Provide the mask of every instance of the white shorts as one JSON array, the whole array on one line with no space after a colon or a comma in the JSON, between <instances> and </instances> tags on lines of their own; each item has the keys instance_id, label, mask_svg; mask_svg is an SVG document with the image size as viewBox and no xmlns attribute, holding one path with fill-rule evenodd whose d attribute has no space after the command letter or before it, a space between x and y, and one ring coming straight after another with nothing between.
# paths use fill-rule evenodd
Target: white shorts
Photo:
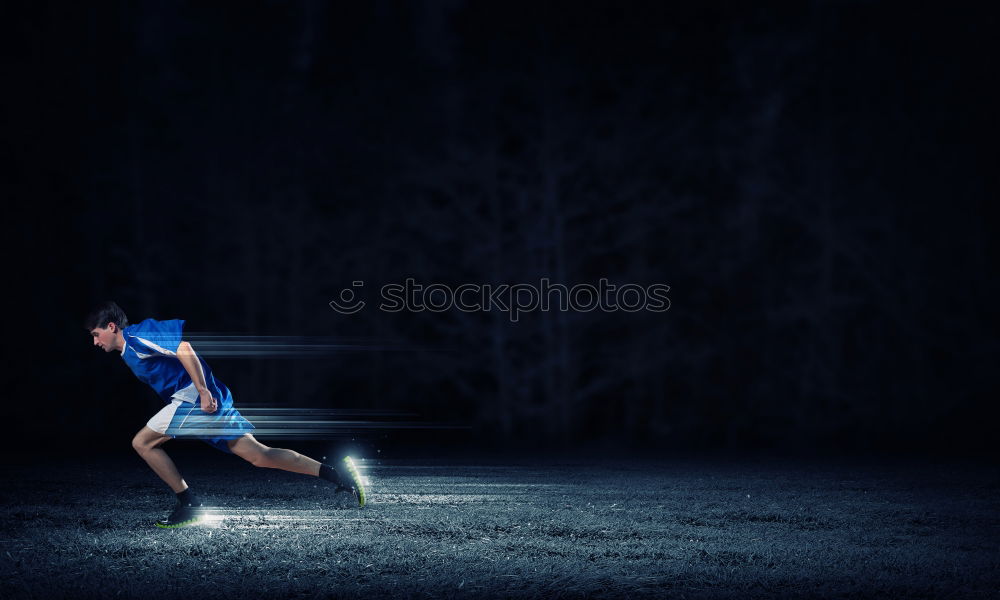
<instances>
[{"instance_id":1,"label":"white shorts","mask_svg":"<svg viewBox=\"0 0 1000 600\"><path fill-rule=\"evenodd\" d=\"M226 453L231 453L227 443L254 431L254 426L241 415L231 404L231 399L224 403L220 402L218 410L212 413L206 413L201 410L199 402L187 402L177 398L172 398L170 403L165 406L148 421L146 426L155 432L177 438L199 439Z\"/></svg>"},{"instance_id":2,"label":"white shorts","mask_svg":"<svg viewBox=\"0 0 1000 600\"><path fill-rule=\"evenodd\" d=\"M147 422L146 426L160 434L166 434L168 428L173 420L178 409L181 405L188 404L179 399L175 398L159 411Z\"/></svg>"}]
</instances>

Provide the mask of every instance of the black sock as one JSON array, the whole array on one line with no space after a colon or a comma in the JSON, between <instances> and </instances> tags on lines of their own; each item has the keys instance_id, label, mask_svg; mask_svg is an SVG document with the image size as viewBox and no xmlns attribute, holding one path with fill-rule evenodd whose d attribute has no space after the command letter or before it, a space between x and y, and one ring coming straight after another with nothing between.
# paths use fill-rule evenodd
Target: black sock
<instances>
[{"instance_id":1,"label":"black sock","mask_svg":"<svg viewBox=\"0 0 1000 600\"><path fill-rule=\"evenodd\" d=\"M344 486L343 480L335 468L326 464L321 464L319 473L319 477L323 479L331 482L341 487Z\"/></svg>"},{"instance_id":2,"label":"black sock","mask_svg":"<svg viewBox=\"0 0 1000 600\"><path fill-rule=\"evenodd\" d=\"M176 494L179 502L183 505L197 505L197 500L189 487L183 491Z\"/></svg>"}]
</instances>

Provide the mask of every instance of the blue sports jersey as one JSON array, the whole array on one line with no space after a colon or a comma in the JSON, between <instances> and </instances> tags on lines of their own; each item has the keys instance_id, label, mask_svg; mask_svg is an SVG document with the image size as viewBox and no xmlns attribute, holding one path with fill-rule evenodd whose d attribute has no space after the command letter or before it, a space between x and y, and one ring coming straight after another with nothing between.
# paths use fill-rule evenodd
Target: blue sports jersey
<instances>
[{"instance_id":1,"label":"blue sports jersey","mask_svg":"<svg viewBox=\"0 0 1000 600\"><path fill-rule=\"evenodd\" d=\"M218 402L218 409L212 413L202 412L200 405L200 397L192 380L176 355L182 336L184 321L179 319L161 321L148 319L122 329L125 344L122 357L138 379L151 386L168 406L175 399L183 400L185 408L176 412L166 433L174 437L188 437L202 440L225 452L231 452L226 443L256 429L233 406L233 398L228 388L215 378L208 364L199 356L207 387Z\"/></svg>"},{"instance_id":2,"label":"blue sports jersey","mask_svg":"<svg viewBox=\"0 0 1000 600\"><path fill-rule=\"evenodd\" d=\"M128 366L140 380L151 386L164 401L169 403L172 398L177 398L187 402L198 402L199 395L190 377L176 356L177 349L182 340L182 334L185 321L180 319L160 321L153 319L147 319L139 323L128 326L122 330L125 346L122 356ZM217 399L220 407L232 404L231 394L224 384L215 379L209 366L200 356L199 358L208 388Z\"/></svg>"}]
</instances>

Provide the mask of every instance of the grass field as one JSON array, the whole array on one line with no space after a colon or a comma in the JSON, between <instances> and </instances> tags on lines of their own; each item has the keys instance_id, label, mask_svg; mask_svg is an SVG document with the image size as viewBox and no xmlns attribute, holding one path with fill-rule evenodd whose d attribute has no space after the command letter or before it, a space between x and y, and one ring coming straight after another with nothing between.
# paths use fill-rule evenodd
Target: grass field
<instances>
[{"instance_id":1,"label":"grass field","mask_svg":"<svg viewBox=\"0 0 1000 600\"><path fill-rule=\"evenodd\" d=\"M0 595L4 598L106 597L111 598L211 598L510 597L514 598L721 597L945 598L1000 597L1000 473L989 465L728 460L723 458L650 461L501 461L495 460L365 461L371 504L361 510L331 499L331 486L317 479L254 468L236 459L199 448L177 456L188 482L219 510L214 525L162 531L151 524L168 512L174 497L134 455L33 465L22 460L4 466L0 528Z\"/></svg>"}]
</instances>

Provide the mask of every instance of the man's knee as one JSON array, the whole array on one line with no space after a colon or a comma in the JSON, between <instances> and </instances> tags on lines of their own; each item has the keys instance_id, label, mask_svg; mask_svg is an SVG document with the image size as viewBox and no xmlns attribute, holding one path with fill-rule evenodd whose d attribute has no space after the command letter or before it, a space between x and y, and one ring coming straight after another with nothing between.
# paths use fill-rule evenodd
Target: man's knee
<instances>
[{"instance_id":1,"label":"man's knee","mask_svg":"<svg viewBox=\"0 0 1000 600\"><path fill-rule=\"evenodd\" d=\"M254 446L249 448L240 448L236 454L256 467L266 468L271 466L270 454L271 448L258 443Z\"/></svg>"},{"instance_id":2,"label":"man's knee","mask_svg":"<svg viewBox=\"0 0 1000 600\"><path fill-rule=\"evenodd\" d=\"M132 438L132 447L137 453L142 454L154 448L164 441L164 437L151 436L145 431L141 431Z\"/></svg>"},{"instance_id":3,"label":"man's knee","mask_svg":"<svg viewBox=\"0 0 1000 600\"><path fill-rule=\"evenodd\" d=\"M273 466L269 451L270 447L257 452L256 452L248 459L254 466L264 468L269 468Z\"/></svg>"}]
</instances>

